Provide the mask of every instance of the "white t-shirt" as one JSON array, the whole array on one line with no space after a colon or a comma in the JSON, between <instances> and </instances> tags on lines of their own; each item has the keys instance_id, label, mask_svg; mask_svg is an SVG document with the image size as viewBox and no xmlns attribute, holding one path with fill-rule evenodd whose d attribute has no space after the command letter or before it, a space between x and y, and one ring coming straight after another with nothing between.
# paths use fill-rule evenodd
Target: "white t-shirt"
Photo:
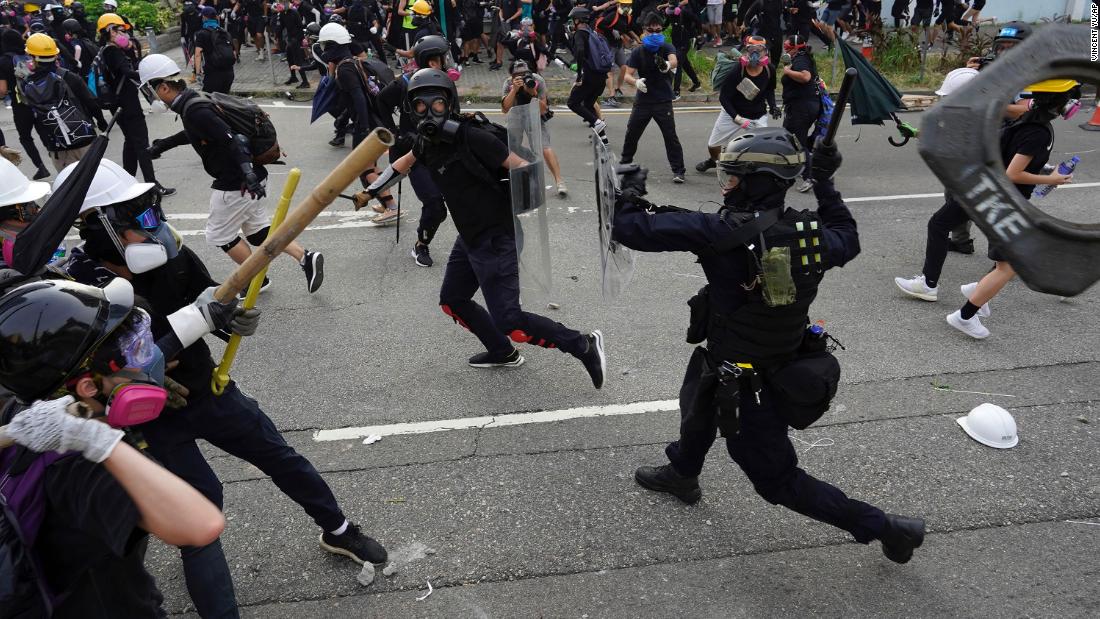
<instances>
[{"instance_id":1,"label":"white t-shirt","mask_svg":"<svg viewBox=\"0 0 1100 619\"><path fill-rule=\"evenodd\" d=\"M710 6L718 5L719 6L724 5L725 1L726 0L707 0L707 5Z\"/></svg>"}]
</instances>

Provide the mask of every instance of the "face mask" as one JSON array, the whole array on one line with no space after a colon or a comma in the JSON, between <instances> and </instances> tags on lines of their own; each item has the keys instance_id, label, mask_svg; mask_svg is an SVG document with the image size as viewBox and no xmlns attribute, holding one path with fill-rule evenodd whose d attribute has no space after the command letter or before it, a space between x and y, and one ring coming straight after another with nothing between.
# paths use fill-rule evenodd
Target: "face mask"
<instances>
[{"instance_id":1,"label":"face mask","mask_svg":"<svg viewBox=\"0 0 1100 619\"><path fill-rule=\"evenodd\" d=\"M452 67L452 68L447 69L446 73L451 80L455 82L459 80L461 76L461 72L456 68Z\"/></svg>"},{"instance_id":2,"label":"face mask","mask_svg":"<svg viewBox=\"0 0 1100 619\"><path fill-rule=\"evenodd\" d=\"M139 383L128 383L116 387L107 399L105 404L107 423L111 426L117 428L123 428L149 422L157 418L163 409L167 399L167 391L163 388L155 385Z\"/></svg>"},{"instance_id":3,"label":"face mask","mask_svg":"<svg viewBox=\"0 0 1100 619\"><path fill-rule=\"evenodd\" d=\"M170 111L168 106L161 100L158 98L151 103L151 111L158 113L166 113Z\"/></svg>"},{"instance_id":4,"label":"face mask","mask_svg":"<svg viewBox=\"0 0 1100 619\"><path fill-rule=\"evenodd\" d=\"M112 40L114 44L118 47L122 49L127 49L130 45L130 40L129 36L123 33L115 34Z\"/></svg>"},{"instance_id":5,"label":"face mask","mask_svg":"<svg viewBox=\"0 0 1100 619\"><path fill-rule=\"evenodd\" d=\"M661 47L665 41L664 35L661 33L650 33L642 37L642 43L646 50L652 52L657 52Z\"/></svg>"},{"instance_id":6,"label":"face mask","mask_svg":"<svg viewBox=\"0 0 1100 619\"><path fill-rule=\"evenodd\" d=\"M1076 99L1070 99L1064 107L1061 114L1064 120L1070 120L1077 112L1081 106L1080 101Z\"/></svg>"},{"instance_id":7,"label":"face mask","mask_svg":"<svg viewBox=\"0 0 1100 619\"><path fill-rule=\"evenodd\" d=\"M160 242L143 242L130 244L125 247L124 256L127 268L134 274L140 274L150 271L166 264L168 260L167 250Z\"/></svg>"},{"instance_id":8,"label":"face mask","mask_svg":"<svg viewBox=\"0 0 1100 619\"><path fill-rule=\"evenodd\" d=\"M754 68L763 66L767 67L770 62L770 58L765 53L753 51L750 54L741 56L740 61L743 67L750 67Z\"/></svg>"},{"instance_id":9,"label":"face mask","mask_svg":"<svg viewBox=\"0 0 1100 619\"><path fill-rule=\"evenodd\" d=\"M4 264L9 266L13 264L14 243L14 239L9 239L5 237L0 242L2 245L2 257Z\"/></svg>"}]
</instances>

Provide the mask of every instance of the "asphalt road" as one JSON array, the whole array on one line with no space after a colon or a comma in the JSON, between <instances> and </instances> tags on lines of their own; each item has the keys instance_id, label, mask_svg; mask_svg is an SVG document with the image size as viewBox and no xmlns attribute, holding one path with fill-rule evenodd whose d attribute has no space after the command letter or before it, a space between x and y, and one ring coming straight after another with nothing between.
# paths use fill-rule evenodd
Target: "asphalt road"
<instances>
[{"instance_id":1,"label":"asphalt road","mask_svg":"<svg viewBox=\"0 0 1100 619\"><path fill-rule=\"evenodd\" d=\"M965 301L957 288L989 270L982 239L976 256L949 255L938 305L903 298L891 278L920 272L926 220L942 199L901 197L942 191L911 145L898 149L886 144L887 127L842 128L839 143L846 160L837 184L850 203L861 229L862 255L845 268L831 271L812 310L848 348L839 355L845 378L831 412L809 431L792 433L805 469L890 512L926 516L931 533L911 564L899 567L838 531L760 500L719 444L702 477L705 499L691 508L639 488L630 477L636 465L663 462L662 445L677 433L675 398L691 347L683 342L688 298L704 281L688 254L641 255L635 281L621 298L605 302L600 294L590 147L580 121L565 111L552 120L552 137L570 187L569 200L550 198L557 310L530 307L580 330L602 329L610 358L607 385L596 392L580 364L557 351L525 347L526 365L512 370L474 370L464 363L480 346L436 307L442 267L418 268L409 256L419 207L410 190L404 193L407 218L395 247L393 228L372 229L343 202L299 240L326 255L326 284L310 296L298 267L285 257L272 264L273 288L260 298L266 316L258 334L245 342L233 373L295 445L323 472L349 516L389 548L398 572L364 587L357 583L358 566L317 549L315 525L257 469L210 449L211 460L225 484L228 525L223 539L245 615L258 617L555 616L1092 616L1100 602L1095 558L1100 550L1100 358L1100 295L1095 288L1069 301L1040 294L1015 281L993 301L990 339L975 342L947 326L943 317ZM180 192L165 202L169 216L218 277L229 273L231 262L202 238L210 184L190 149L176 149L156 163L160 179ZM328 125L307 126L307 109L271 107L290 164L303 168L303 190L312 187L348 151L328 147ZM658 131L652 125L635 160L651 168L652 201L713 210L720 198L714 176L689 172L686 186L672 185ZM985 400L1004 406L1015 415L1021 440L1011 451L986 448L963 435L954 419ZM1063 122L1053 146L1058 160L1081 153L1077 183L1100 181L1092 161L1100 147L1097 136ZM173 613L190 611L177 552L156 543L148 559ZM451 420L430 433L386 435L380 442L315 440L316 430ZM1073 221L1096 222L1096 188L1060 188L1048 199L1050 211ZM676 115L690 168L703 154L715 111L684 109ZM509 414L632 404L642 413L598 416L615 408L576 410L563 420L507 426ZM448 221L432 246L437 263L443 261L456 233ZM180 126L168 115L150 117L150 134L161 137ZM627 116L609 115L611 142L620 146ZM811 208L813 198L790 192L789 204ZM15 141L9 115L2 116L9 143ZM286 171L273 167L273 195Z\"/></svg>"}]
</instances>

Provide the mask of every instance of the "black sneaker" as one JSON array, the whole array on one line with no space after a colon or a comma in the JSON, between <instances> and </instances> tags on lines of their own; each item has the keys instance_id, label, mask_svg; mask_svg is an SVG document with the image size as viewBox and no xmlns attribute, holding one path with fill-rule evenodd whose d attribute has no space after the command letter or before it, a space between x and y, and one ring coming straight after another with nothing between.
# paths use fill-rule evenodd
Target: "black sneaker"
<instances>
[{"instance_id":1,"label":"black sneaker","mask_svg":"<svg viewBox=\"0 0 1100 619\"><path fill-rule=\"evenodd\" d=\"M271 285L270 279L265 276L265 277L259 291L261 293L265 292ZM238 293L237 298L242 301L244 300L247 294L248 287L246 287Z\"/></svg>"},{"instance_id":2,"label":"black sneaker","mask_svg":"<svg viewBox=\"0 0 1100 619\"><path fill-rule=\"evenodd\" d=\"M656 467L648 466L639 467L635 472L635 479L638 484L653 491L669 493L688 504L694 504L702 498L702 492L698 482L698 477L683 477L669 464Z\"/></svg>"},{"instance_id":3,"label":"black sneaker","mask_svg":"<svg viewBox=\"0 0 1100 619\"><path fill-rule=\"evenodd\" d=\"M295 88L300 89L309 89L311 88L311 84L307 81L303 81Z\"/></svg>"},{"instance_id":4,"label":"black sneaker","mask_svg":"<svg viewBox=\"0 0 1100 619\"><path fill-rule=\"evenodd\" d=\"M690 93L691 92L694 92L698 90L701 86L701 82L696 82L688 89Z\"/></svg>"},{"instance_id":5,"label":"black sneaker","mask_svg":"<svg viewBox=\"0 0 1100 619\"><path fill-rule=\"evenodd\" d=\"M155 183L155 188L160 197L166 197L174 195L176 192L176 188L164 187L158 182Z\"/></svg>"},{"instance_id":6,"label":"black sneaker","mask_svg":"<svg viewBox=\"0 0 1100 619\"><path fill-rule=\"evenodd\" d=\"M328 143L330 146L337 147L344 147L346 144L346 135L337 135L332 138Z\"/></svg>"},{"instance_id":7,"label":"black sneaker","mask_svg":"<svg viewBox=\"0 0 1100 619\"><path fill-rule=\"evenodd\" d=\"M415 260L416 264L421 267L431 267L434 263L430 255L429 246L425 244L416 243L412 251L412 256Z\"/></svg>"},{"instance_id":8,"label":"black sneaker","mask_svg":"<svg viewBox=\"0 0 1100 619\"><path fill-rule=\"evenodd\" d=\"M468 360L468 364L473 367L478 368L513 367L517 367L523 364L525 360L523 356L519 353L518 349L513 348L510 354L504 357L496 356L488 352L484 352L473 356Z\"/></svg>"},{"instance_id":9,"label":"black sneaker","mask_svg":"<svg viewBox=\"0 0 1100 619\"><path fill-rule=\"evenodd\" d=\"M948 246L948 250L950 251L968 255L976 253L973 239L967 239L966 241L958 242L949 239Z\"/></svg>"},{"instance_id":10,"label":"black sneaker","mask_svg":"<svg viewBox=\"0 0 1100 619\"><path fill-rule=\"evenodd\" d=\"M297 78L292 75L291 77L287 79L284 83L284 85L290 85L298 81L298 78Z\"/></svg>"},{"instance_id":11,"label":"black sneaker","mask_svg":"<svg viewBox=\"0 0 1100 619\"><path fill-rule=\"evenodd\" d=\"M711 159L707 159L696 164L695 168L699 173L704 173L716 167L716 162Z\"/></svg>"},{"instance_id":12,"label":"black sneaker","mask_svg":"<svg viewBox=\"0 0 1100 619\"><path fill-rule=\"evenodd\" d=\"M606 357L603 346L602 334L598 329L585 336L588 342L588 349L578 357L582 361L592 380L593 384L596 389L602 388L606 371Z\"/></svg>"},{"instance_id":13,"label":"black sneaker","mask_svg":"<svg viewBox=\"0 0 1100 619\"><path fill-rule=\"evenodd\" d=\"M306 251L306 252L300 264L305 274L307 281L307 288L310 293L314 293L319 289L323 282L324 276L324 261L323 256L320 252Z\"/></svg>"},{"instance_id":14,"label":"black sneaker","mask_svg":"<svg viewBox=\"0 0 1100 619\"><path fill-rule=\"evenodd\" d=\"M321 548L331 553L343 555L362 565L367 562L377 565L385 564L388 558L388 554L385 548L378 542L372 538L361 533L357 525L350 523L348 527L342 535L335 535L328 532L323 532L320 537L320 544Z\"/></svg>"},{"instance_id":15,"label":"black sneaker","mask_svg":"<svg viewBox=\"0 0 1100 619\"><path fill-rule=\"evenodd\" d=\"M906 563L911 559L914 549L922 545L925 534L925 521L920 518L915 518L886 514L886 526L880 539L884 555L892 561L902 564Z\"/></svg>"},{"instance_id":16,"label":"black sneaker","mask_svg":"<svg viewBox=\"0 0 1100 619\"><path fill-rule=\"evenodd\" d=\"M46 178L50 176L50 172L44 166L38 168L34 176L33 175L33 180L40 180Z\"/></svg>"}]
</instances>

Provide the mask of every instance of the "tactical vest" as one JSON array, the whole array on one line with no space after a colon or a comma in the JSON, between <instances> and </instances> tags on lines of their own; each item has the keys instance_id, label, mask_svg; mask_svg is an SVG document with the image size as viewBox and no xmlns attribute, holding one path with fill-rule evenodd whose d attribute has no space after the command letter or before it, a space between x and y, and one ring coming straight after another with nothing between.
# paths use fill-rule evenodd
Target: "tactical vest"
<instances>
[{"instance_id":1,"label":"tactical vest","mask_svg":"<svg viewBox=\"0 0 1100 619\"><path fill-rule=\"evenodd\" d=\"M787 207L777 222L752 238L753 250L744 245L731 251L744 251L756 265L756 280L743 283L749 289L746 303L732 311L722 311L710 304L707 322L707 347L718 359L749 363L764 367L782 364L794 358L803 338L808 320L808 311L817 294L818 286L828 267L826 246L817 212L806 210L796 211ZM790 273L796 290L793 302L770 307L764 299L761 260L766 248L784 248L790 252Z\"/></svg>"}]
</instances>

